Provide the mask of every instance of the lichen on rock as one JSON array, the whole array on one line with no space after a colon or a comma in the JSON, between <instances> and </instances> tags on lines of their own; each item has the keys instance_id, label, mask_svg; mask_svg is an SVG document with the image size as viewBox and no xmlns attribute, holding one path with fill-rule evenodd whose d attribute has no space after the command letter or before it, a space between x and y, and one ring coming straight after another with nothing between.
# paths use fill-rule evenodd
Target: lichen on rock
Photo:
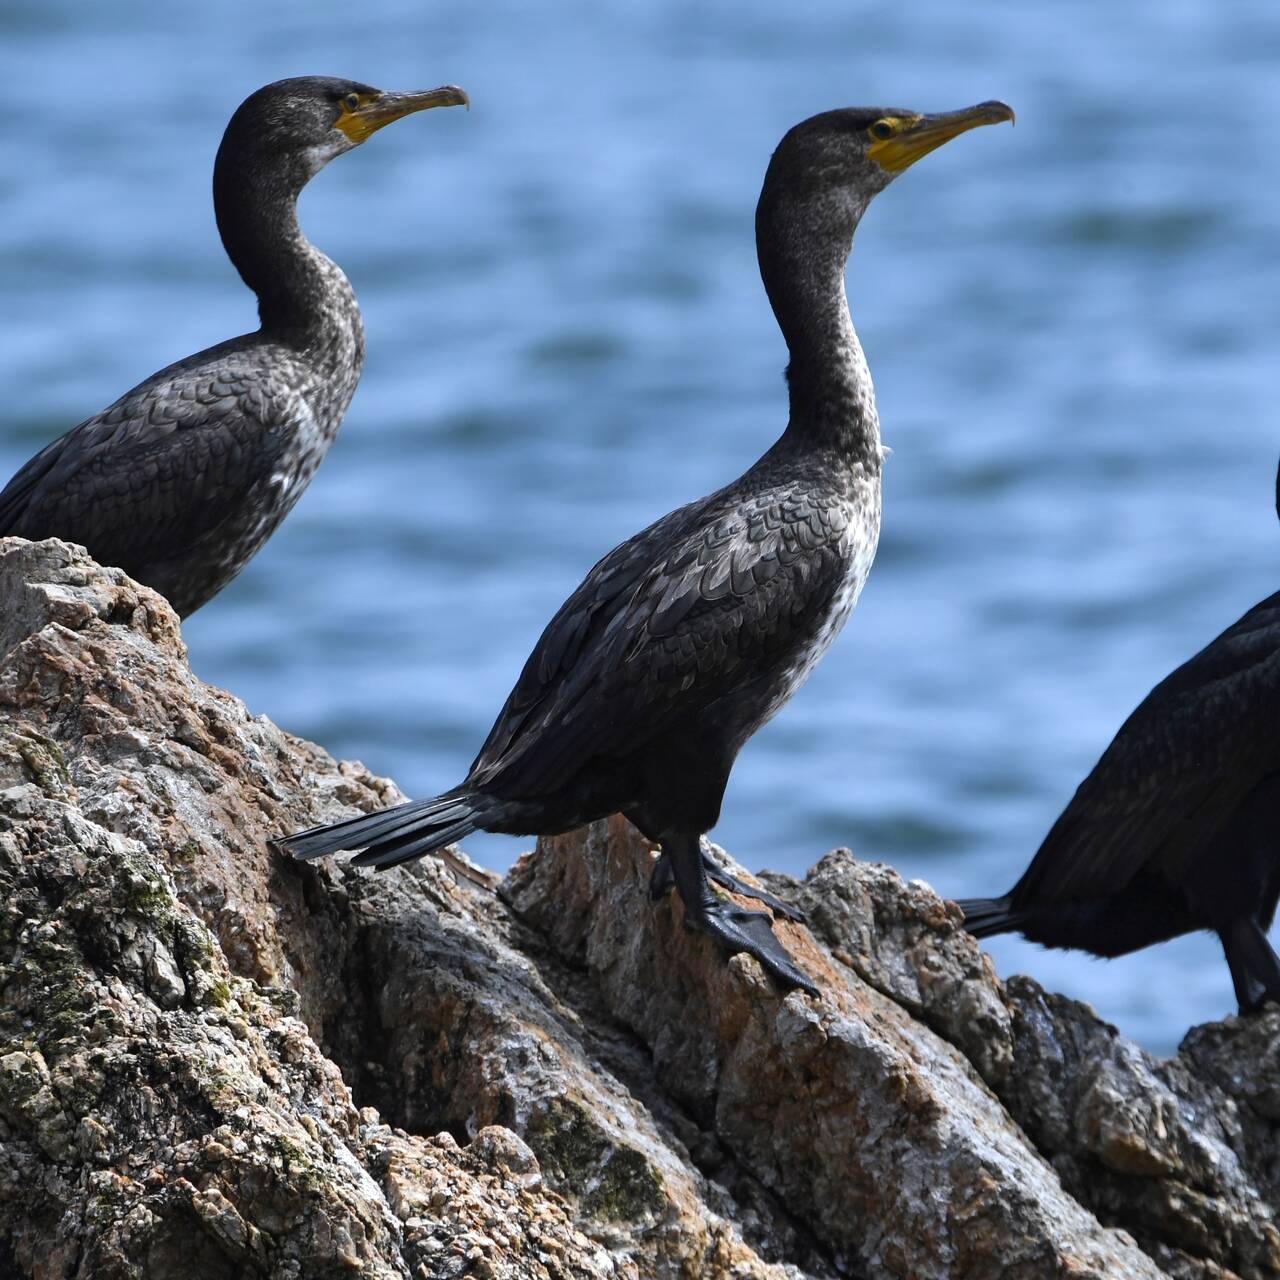
<instances>
[{"instance_id":1,"label":"lichen on rock","mask_svg":"<svg viewBox=\"0 0 1280 1280\"><path fill-rule=\"evenodd\" d=\"M744 1277L1258 1277L1280 1274L1276 1210L1280 1163L1280 1012L1193 1029L1174 1059L1147 1056L1084 1007L1019 978L1002 984L948 902L842 850L825 856L803 882L769 876L768 887L802 907L809 925L778 924L780 934L824 988L820 999L779 991L749 957L726 959L705 937L683 930L678 900L649 903L650 847L620 819L546 841L486 890L429 861L377 877L339 864L295 865L272 851L271 835L399 800L395 786L283 732L191 674L175 616L158 596L65 543L0 540L0 1274L58 1280L139 1277Z\"/></svg>"}]
</instances>

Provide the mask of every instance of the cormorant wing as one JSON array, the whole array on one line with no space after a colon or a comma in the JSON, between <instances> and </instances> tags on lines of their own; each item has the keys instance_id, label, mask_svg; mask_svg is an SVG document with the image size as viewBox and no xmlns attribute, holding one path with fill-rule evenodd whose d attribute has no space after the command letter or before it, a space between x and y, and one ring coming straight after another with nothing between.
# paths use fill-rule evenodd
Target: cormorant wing
<instances>
[{"instance_id":1,"label":"cormorant wing","mask_svg":"<svg viewBox=\"0 0 1280 1280\"><path fill-rule=\"evenodd\" d=\"M20 524L31 505L33 495L57 463L68 437L86 425L82 424L43 448L18 470L0 493L0 537L18 534Z\"/></svg>"},{"instance_id":2,"label":"cormorant wing","mask_svg":"<svg viewBox=\"0 0 1280 1280\"><path fill-rule=\"evenodd\" d=\"M1120 891L1149 860L1163 878L1179 884L1196 855L1263 777L1280 770L1280 597L1280 592L1259 604L1159 684L1131 714L1054 825L1011 896L1016 901L1046 902L1105 896Z\"/></svg>"},{"instance_id":3,"label":"cormorant wing","mask_svg":"<svg viewBox=\"0 0 1280 1280\"><path fill-rule=\"evenodd\" d=\"M503 796L533 796L555 789L595 756L627 756L673 723L794 661L796 635L817 630L845 576L843 545L851 516L846 504L817 500L797 483L744 494L737 485L671 513L602 558L561 608L542 635L470 772L468 780Z\"/></svg>"},{"instance_id":4,"label":"cormorant wing","mask_svg":"<svg viewBox=\"0 0 1280 1280\"><path fill-rule=\"evenodd\" d=\"M307 410L296 392L280 379L267 382L262 364L232 341L169 366L48 445L19 471L0 494L0 533L35 538L54 536L85 544L98 561L140 571L145 565L181 556L219 525L255 484L270 484L273 465Z\"/></svg>"}]
</instances>

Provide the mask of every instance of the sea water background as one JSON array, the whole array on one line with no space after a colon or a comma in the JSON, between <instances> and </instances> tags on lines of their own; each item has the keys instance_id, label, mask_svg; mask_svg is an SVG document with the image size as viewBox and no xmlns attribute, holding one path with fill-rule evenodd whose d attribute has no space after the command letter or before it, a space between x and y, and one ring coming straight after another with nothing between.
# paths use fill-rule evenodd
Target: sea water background
<instances>
[{"instance_id":1,"label":"sea water background","mask_svg":"<svg viewBox=\"0 0 1280 1280\"><path fill-rule=\"evenodd\" d=\"M51 438L168 361L255 325L253 304L218 247L209 199L210 164L227 115L252 88L286 74L336 73L399 89L462 83L475 107L405 120L320 175L301 201L305 229L350 275L365 310L369 355L363 380L335 448L293 516L235 584L183 628L196 670L278 721L425 794L461 777L544 622L599 554L660 514L730 479L765 449L785 423L784 352L755 271L752 212L769 152L790 123L836 105L876 103L942 110L997 96L1017 107L1018 127L980 130L927 159L878 200L860 229L847 280L853 312L875 376L889 460L881 550L859 610L806 688L742 753L715 836L747 865L799 872L839 843L957 896L1004 890L1131 708L1153 683L1280 582L1272 483L1280 440L1278 143L1280 11L1274 0L952 4L697 2L428 5L410 0L96 4L85 0L5 0L0 15L5 110L0 128L0 479ZM1154 1049L1170 1051L1188 1025L1233 1007L1217 942L1201 935L1107 964L1002 938L990 946L1002 973L1021 971L1084 999ZM501 867L529 842L477 836L471 854Z\"/></svg>"}]
</instances>

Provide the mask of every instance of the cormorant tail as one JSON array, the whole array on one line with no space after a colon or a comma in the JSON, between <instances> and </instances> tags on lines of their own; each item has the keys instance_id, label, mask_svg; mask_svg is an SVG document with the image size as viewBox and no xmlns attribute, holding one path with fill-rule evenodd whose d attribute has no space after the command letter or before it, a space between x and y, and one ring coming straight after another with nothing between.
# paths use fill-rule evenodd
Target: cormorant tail
<instances>
[{"instance_id":1,"label":"cormorant tail","mask_svg":"<svg viewBox=\"0 0 1280 1280\"><path fill-rule=\"evenodd\" d=\"M1010 898L978 899L956 900L965 918L964 928L975 937L982 938L1009 931L1019 929L1025 921L1024 913L1012 909Z\"/></svg>"},{"instance_id":2,"label":"cormorant tail","mask_svg":"<svg viewBox=\"0 0 1280 1280\"><path fill-rule=\"evenodd\" d=\"M316 827L277 840L273 843L295 858L309 860L340 851L360 851L353 860L354 865L375 867L382 870L433 852L438 852L499 816L501 803L487 796L455 790L432 799L411 802L391 808ZM451 866L461 870L455 859L447 858ZM463 872L474 879L474 872Z\"/></svg>"}]
</instances>

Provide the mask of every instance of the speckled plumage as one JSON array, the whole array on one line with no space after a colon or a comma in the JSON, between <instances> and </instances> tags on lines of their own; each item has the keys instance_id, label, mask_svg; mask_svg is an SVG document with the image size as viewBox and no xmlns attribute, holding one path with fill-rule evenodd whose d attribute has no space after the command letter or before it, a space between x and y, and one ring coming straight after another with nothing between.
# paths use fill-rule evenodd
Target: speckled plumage
<instances>
[{"instance_id":1,"label":"speckled plumage","mask_svg":"<svg viewBox=\"0 0 1280 1280\"><path fill-rule=\"evenodd\" d=\"M335 437L364 363L362 326L354 297L337 267L329 264L341 284L319 342L306 351L248 334L168 366L42 450L17 473L0 496L0 530L31 539L55 536L85 545L98 561L117 566L161 593L184 618L215 595L243 568L296 503Z\"/></svg>"},{"instance_id":2,"label":"speckled plumage","mask_svg":"<svg viewBox=\"0 0 1280 1280\"><path fill-rule=\"evenodd\" d=\"M731 486L671 513L600 560L545 630L470 772L469 781L500 794L534 794L544 815L554 787L557 830L596 816L601 802L585 798L596 788L576 778L584 764L604 758L633 759L671 733L713 734L719 754L731 760L743 742L786 702L838 631L864 582L879 531L880 475L830 453L818 459L787 437ZM632 796L622 781L612 809L632 809L650 831L663 829L662 807L642 795L637 771ZM640 811L657 807L646 823Z\"/></svg>"},{"instance_id":3,"label":"speckled plumage","mask_svg":"<svg viewBox=\"0 0 1280 1280\"><path fill-rule=\"evenodd\" d=\"M549 835L620 810L662 849L653 888L677 887L689 922L733 951L748 950L785 984L814 989L770 930L768 917L714 896L707 877L787 913L783 903L726 875L705 857L699 841L715 822L738 749L793 695L845 622L870 569L879 533L882 450L871 378L850 320L842 279L854 229L868 202L891 176L866 159L867 129L882 113L852 109L807 120L787 134L771 161L756 214L761 275L789 350L790 420L783 435L739 480L667 515L600 559L548 624L463 784L439 797L289 837L281 845L303 858L349 848L365 849L356 862L386 867L439 849L473 829Z\"/></svg>"},{"instance_id":4,"label":"speckled plumage","mask_svg":"<svg viewBox=\"0 0 1280 1280\"><path fill-rule=\"evenodd\" d=\"M356 145L335 126L344 94L384 95L356 82L306 77L265 86L242 104L227 127L215 164L214 199L223 244L246 283L259 296L261 328L170 364L43 449L16 474L0 495L0 532L34 539L55 536L83 544L102 563L114 565L164 594L179 614L186 617L222 589L254 555L299 499L337 432L363 369L364 332L354 293L342 271L304 238L296 220L296 199L303 186L328 160Z\"/></svg>"},{"instance_id":5,"label":"speckled plumage","mask_svg":"<svg viewBox=\"0 0 1280 1280\"><path fill-rule=\"evenodd\" d=\"M1161 681L1131 714L1053 826L1021 879L1004 898L961 901L968 927L980 938L1011 930L1049 946L1076 948L1115 957L1192 930L1211 929L1221 937L1242 1011L1254 1008L1266 997L1280 1002L1280 964L1266 939L1280 896L1280 731L1280 593L1259 603L1191 659Z\"/></svg>"}]
</instances>

